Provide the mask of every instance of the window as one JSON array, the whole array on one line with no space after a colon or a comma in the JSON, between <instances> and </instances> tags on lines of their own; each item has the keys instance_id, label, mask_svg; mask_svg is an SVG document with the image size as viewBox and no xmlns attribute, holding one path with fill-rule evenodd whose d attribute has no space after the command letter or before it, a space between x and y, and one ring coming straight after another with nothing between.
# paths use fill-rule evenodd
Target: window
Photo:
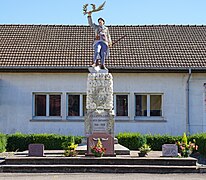
<instances>
[{"instance_id":1,"label":"window","mask_svg":"<svg viewBox=\"0 0 206 180\"><path fill-rule=\"evenodd\" d=\"M35 95L35 116L46 116L46 95Z\"/></svg>"},{"instance_id":2,"label":"window","mask_svg":"<svg viewBox=\"0 0 206 180\"><path fill-rule=\"evenodd\" d=\"M61 116L61 95L59 94L34 94L34 116Z\"/></svg>"},{"instance_id":3,"label":"window","mask_svg":"<svg viewBox=\"0 0 206 180\"><path fill-rule=\"evenodd\" d=\"M147 116L147 95L136 95L136 107L135 105L136 109L136 116Z\"/></svg>"},{"instance_id":4,"label":"window","mask_svg":"<svg viewBox=\"0 0 206 180\"><path fill-rule=\"evenodd\" d=\"M136 102L135 107L135 115L138 116L162 116L162 95L158 94L136 94L135 97Z\"/></svg>"},{"instance_id":5,"label":"window","mask_svg":"<svg viewBox=\"0 0 206 180\"><path fill-rule=\"evenodd\" d=\"M68 116L80 116L80 96L78 95L69 95L68 102Z\"/></svg>"},{"instance_id":6,"label":"window","mask_svg":"<svg viewBox=\"0 0 206 180\"><path fill-rule=\"evenodd\" d=\"M86 95L80 94L68 94L68 111L67 115L70 116L84 116L86 112Z\"/></svg>"},{"instance_id":7,"label":"window","mask_svg":"<svg viewBox=\"0 0 206 180\"><path fill-rule=\"evenodd\" d=\"M116 95L116 106L115 108L116 112L116 116L128 116L128 95Z\"/></svg>"},{"instance_id":8,"label":"window","mask_svg":"<svg viewBox=\"0 0 206 180\"><path fill-rule=\"evenodd\" d=\"M61 95L49 95L49 116L61 116Z\"/></svg>"},{"instance_id":9,"label":"window","mask_svg":"<svg viewBox=\"0 0 206 180\"><path fill-rule=\"evenodd\" d=\"M162 109L161 111L162 107L161 109L162 106L161 95L150 95L150 116L162 116Z\"/></svg>"}]
</instances>

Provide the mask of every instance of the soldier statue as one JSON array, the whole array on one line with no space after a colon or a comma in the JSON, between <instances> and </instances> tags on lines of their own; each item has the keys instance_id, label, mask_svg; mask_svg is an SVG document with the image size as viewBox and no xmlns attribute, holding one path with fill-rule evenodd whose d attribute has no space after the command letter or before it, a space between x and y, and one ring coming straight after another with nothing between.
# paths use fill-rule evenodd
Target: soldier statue
<instances>
[{"instance_id":1,"label":"soldier statue","mask_svg":"<svg viewBox=\"0 0 206 180\"><path fill-rule=\"evenodd\" d=\"M106 69L105 64L105 59L109 57L109 48L112 47L112 42L111 37L109 32L108 27L105 26L105 22L103 18L99 18L98 21L98 25L92 22L92 18L91 16L92 12L90 10L88 13L87 11L88 17L88 22L91 27L94 28L95 33L95 37L93 45L94 51L94 53L93 64L90 66L94 67L99 65L98 59L100 58L101 62L101 64L100 68L102 69Z\"/></svg>"}]
</instances>

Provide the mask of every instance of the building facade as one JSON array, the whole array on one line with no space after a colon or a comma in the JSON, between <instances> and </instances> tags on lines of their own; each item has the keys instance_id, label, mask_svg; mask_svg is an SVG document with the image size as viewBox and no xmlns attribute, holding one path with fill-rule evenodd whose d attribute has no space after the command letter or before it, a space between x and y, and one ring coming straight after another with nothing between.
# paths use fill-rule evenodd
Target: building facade
<instances>
[{"instance_id":1,"label":"building facade","mask_svg":"<svg viewBox=\"0 0 206 180\"><path fill-rule=\"evenodd\" d=\"M113 47L110 58L106 65L113 76L114 86L115 134L122 132L135 132L159 134L181 135L184 131L191 134L206 131L206 59L205 44L206 39L204 35L206 26L198 26L111 26L111 35L115 38L121 35L123 29L128 36L118 45ZM84 116L86 112L86 91L88 68L92 58L91 40L93 35L88 26L63 26L13 25L0 25L0 40L1 44L0 53L0 132L8 134L17 132L28 133L48 133L84 135ZM89 34L85 42L80 41L84 31Z\"/></svg>"},{"instance_id":2,"label":"building facade","mask_svg":"<svg viewBox=\"0 0 206 180\"><path fill-rule=\"evenodd\" d=\"M187 131L191 133L206 132L205 99L205 73L193 73L190 79L189 103L187 104L187 81L189 74L183 73L113 73L114 81L114 100L115 122L115 133L124 132L158 133L163 134L179 135ZM84 115L86 111L86 95L87 73L1 73L0 90L1 97L0 100L0 123L1 121L0 131L7 134L16 132L29 133L50 133L67 134L84 135ZM187 117L187 106L189 104L189 121Z\"/></svg>"}]
</instances>

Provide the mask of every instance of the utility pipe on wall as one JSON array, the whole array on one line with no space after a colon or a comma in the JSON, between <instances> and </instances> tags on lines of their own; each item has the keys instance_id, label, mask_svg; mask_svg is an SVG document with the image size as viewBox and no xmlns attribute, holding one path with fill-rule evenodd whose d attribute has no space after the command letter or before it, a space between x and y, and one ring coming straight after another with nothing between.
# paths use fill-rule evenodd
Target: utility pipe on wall
<instances>
[{"instance_id":1,"label":"utility pipe on wall","mask_svg":"<svg viewBox=\"0 0 206 180\"><path fill-rule=\"evenodd\" d=\"M190 115L189 117L190 113L190 102L189 104L190 100L190 95L189 97L190 93L189 94L190 86L190 80L192 73L192 71L190 67L189 69L189 73L186 85L186 134L189 135L190 133Z\"/></svg>"}]
</instances>

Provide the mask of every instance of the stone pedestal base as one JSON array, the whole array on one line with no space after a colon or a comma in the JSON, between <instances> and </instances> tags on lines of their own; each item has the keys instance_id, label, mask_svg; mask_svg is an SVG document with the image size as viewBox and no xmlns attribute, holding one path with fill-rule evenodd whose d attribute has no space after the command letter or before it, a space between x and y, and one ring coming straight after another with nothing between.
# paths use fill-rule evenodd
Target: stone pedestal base
<instances>
[{"instance_id":1,"label":"stone pedestal base","mask_svg":"<svg viewBox=\"0 0 206 180\"><path fill-rule=\"evenodd\" d=\"M93 156L93 154L91 152L91 147L95 146L98 140L98 138L100 139L104 148L106 148L106 152L105 152L104 156L116 156L115 152L114 151L114 139L111 135L104 133L95 133L91 135L87 138L87 151L86 155L89 156Z\"/></svg>"}]
</instances>

